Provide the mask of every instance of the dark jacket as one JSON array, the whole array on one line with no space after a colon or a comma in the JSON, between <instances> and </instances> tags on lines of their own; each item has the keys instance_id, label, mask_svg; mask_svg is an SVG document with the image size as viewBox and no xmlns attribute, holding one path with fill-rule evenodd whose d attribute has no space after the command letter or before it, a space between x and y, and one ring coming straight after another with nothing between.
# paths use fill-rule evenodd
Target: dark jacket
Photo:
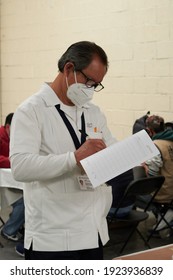
<instances>
[{"instance_id":1,"label":"dark jacket","mask_svg":"<svg viewBox=\"0 0 173 280\"><path fill-rule=\"evenodd\" d=\"M162 140L166 140L173 141L173 130L167 129L167 130L160 132L154 135L152 138L153 142L155 140L159 140L157 139Z\"/></svg>"},{"instance_id":2,"label":"dark jacket","mask_svg":"<svg viewBox=\"0 0 173 280\"><path fill-rule=\"evenodd\" d=\"M112 205L111 207L115 207L116 208L118 203L119 203L122 198L123 195L128 185L133 179L133 170L131 169L126 172L114 178L107 182L107 184L111 185L112 187L113 200ZM134 197L128 197L121 206L121 207L125 207L130 205L134 203Z\"/></svg>"}]
</instances>

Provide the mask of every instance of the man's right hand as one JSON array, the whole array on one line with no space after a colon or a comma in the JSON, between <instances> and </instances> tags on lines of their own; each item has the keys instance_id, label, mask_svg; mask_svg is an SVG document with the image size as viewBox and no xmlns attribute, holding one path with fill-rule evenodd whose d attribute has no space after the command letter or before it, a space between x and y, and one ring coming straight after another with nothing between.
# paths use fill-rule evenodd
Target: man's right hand
<instances>
[{"instance_id":1,"label":"man's right hand","mask_svg":"<svg viewBox=\"0 0 173 280\"><path fill-rule=\"evenodd\" d=\"M76 160L77 163L80 167L80 161L85 158L93 154L106 148L106 146L103 140L101 139L88 139L81 147L74 152L74 153Z\"/></svg>"}]
</instances>

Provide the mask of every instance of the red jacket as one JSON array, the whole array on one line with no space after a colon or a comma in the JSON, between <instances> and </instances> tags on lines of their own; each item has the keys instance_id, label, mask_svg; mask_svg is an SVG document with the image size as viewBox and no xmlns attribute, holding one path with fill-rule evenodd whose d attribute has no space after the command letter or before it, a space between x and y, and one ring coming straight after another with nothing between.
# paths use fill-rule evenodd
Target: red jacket
<instances>
[{"instance_id":1,"label":"red jacket","mask_svg":"<svg viewBox=\"0 0 173 280\"><path fill-rule=\"evenodd\" d=\"M10 168L9 151L9 142L10 140L8 135L6 131L4 126L1 126L0 129L0 168Z\"/></svg>"}]
</instances>

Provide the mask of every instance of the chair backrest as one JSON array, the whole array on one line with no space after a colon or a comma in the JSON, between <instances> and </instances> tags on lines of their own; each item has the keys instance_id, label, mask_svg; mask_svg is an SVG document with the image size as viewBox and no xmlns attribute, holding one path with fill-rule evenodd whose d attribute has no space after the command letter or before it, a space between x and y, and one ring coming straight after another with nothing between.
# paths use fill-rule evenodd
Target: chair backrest
<instances>
[{"instance_id":1,"label":"chair backrest","mask_svg":"<svg viewBox=\"0 0 173 280\"><path fill-rule=\"evenodd\" d=\"M165 177L161 175L160 176L156 176L143 178L137 179L130 182L127 188L124 193L124 194L117 207L117 210L123 204L123 200L126 199L127 199L128 196L133 196L137 197L138 195L142 195L153 194L152 197L152 201L162 186L163 183L165 179Z\"/></svg>"},{"instance_id":2,"label":"chair backrest","mask_svg":"<svg viewBox=\"0 0 173 280\"><path fill-rule=\"evenodd\" d=\"M131 181L127 188L125 192L126 195L145 195L150 194L156 191L156 190L159 191L165 179L165 177L161 175L157 176L142 178Z\"/></svg>"}]
</instances>

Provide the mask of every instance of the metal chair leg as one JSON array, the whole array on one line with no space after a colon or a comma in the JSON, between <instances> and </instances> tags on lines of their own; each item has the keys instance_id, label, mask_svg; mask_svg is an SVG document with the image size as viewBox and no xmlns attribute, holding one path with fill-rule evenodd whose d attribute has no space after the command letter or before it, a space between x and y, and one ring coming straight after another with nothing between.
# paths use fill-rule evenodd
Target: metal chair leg
<instances>
[{"instance_id":1,"label":"metal chair leg","mask_svg":"<svg viewBox=\"0 0 173 280\"><path fill-rule=\"evenodd\" d=\"M129 233L128 237L121 248L119 252L120 255L124 250L128 242L135 231L136 229L136 224L131 230L130 235Z\"/></svg>"},{"instance_id":2,"label":"metal chair leg","mask_svg":"<svg viewBox=\"0 0 173 280\"><path fill-rule=\"evenodd\" d=\"M5 223L1 216L0 215L0 220L2 224L0 228L5 224Z\"/></svg>"}]
</instances>

